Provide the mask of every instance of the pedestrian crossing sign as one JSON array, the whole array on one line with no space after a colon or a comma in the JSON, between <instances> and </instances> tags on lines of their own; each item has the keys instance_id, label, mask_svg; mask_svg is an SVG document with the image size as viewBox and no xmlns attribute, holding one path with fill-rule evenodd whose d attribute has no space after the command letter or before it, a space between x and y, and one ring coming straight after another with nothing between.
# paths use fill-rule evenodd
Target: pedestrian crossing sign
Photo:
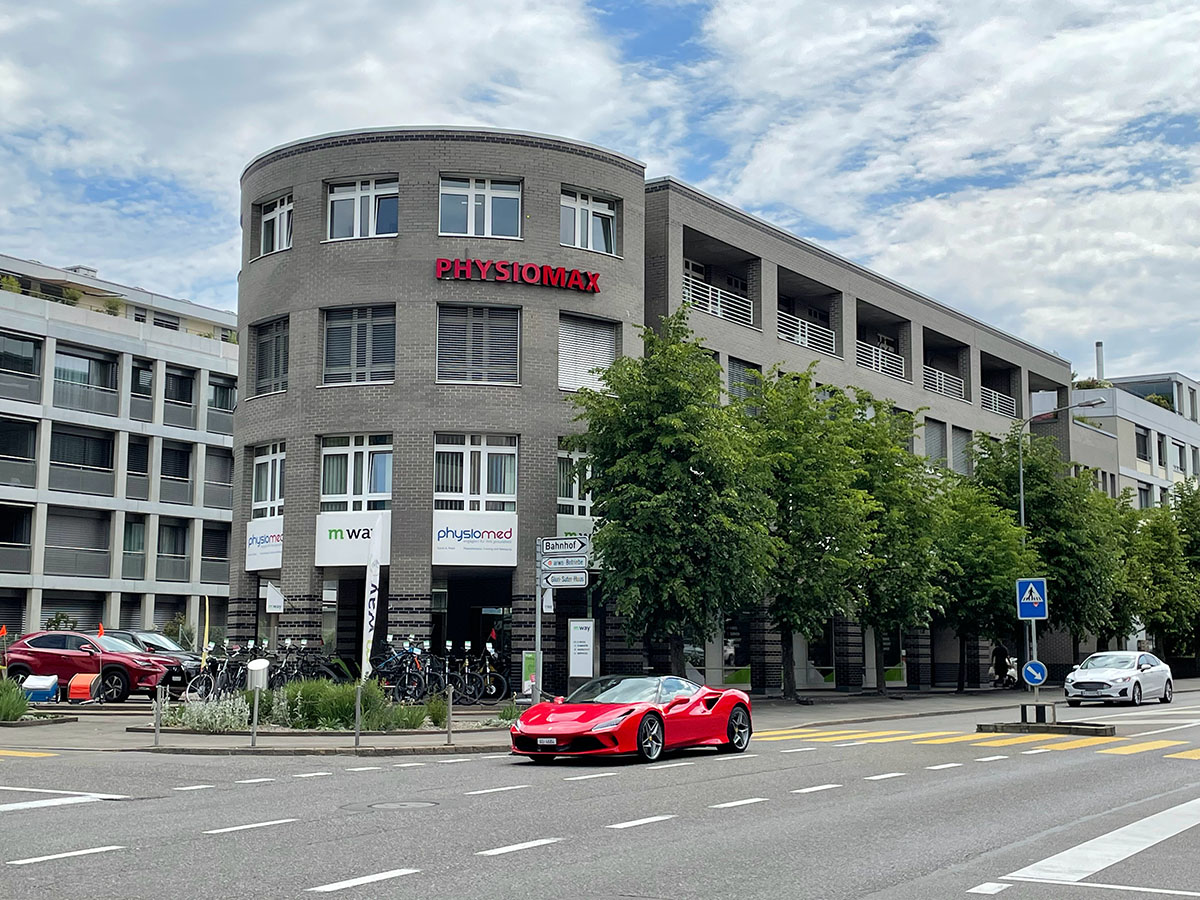
<instances>
[{"instance_id":1,"label":"pedestrian crossing sign","mask_svg":"<svg viewBox=\"0 0 1200 900\"><path fill-rule=\"evenodd\" d=\"M1023 620L1043 620L1048 619L1048 598L1045 578L1017 579L1016 584L1018 619Z\"/></svg>"}]
</instances>

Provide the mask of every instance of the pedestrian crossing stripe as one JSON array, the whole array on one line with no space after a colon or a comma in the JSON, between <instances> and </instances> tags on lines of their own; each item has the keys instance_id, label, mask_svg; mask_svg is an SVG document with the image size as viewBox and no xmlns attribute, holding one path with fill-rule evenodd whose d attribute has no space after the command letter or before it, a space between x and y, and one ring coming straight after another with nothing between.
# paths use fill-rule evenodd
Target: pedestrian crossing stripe
<instances>
[{"instance_id":1,"label":"pedestrian crossing stripe","mask_svg":"<svg viewBox=\"0 0 1200 900\"><path fill-rule=\"evenodd\" d=\"M764 737L760 733L755 735L756 740L769 741L800 740L807 740L819 737L832 736L836 735L840 739L847 740L855 738L863 733L860 731L817 731L813 732L780 735Z\"/></svg>"},{"instance_id":2,"label":"pedestrian crossing stripe","mask_svg":"<svg viewBox=\"0 0 1200 900\"><path fill-rule=\"evenodd\" d=\"M55 753L12 750L0 749L0 756L26 758L38 758L53 757L59 755Z\"/></svg>"},{"instance_id":3,"label":"pedestrian crossing stripe","mask_svg":"<svg viewBox=\"0 0 1200 900\"><path fill-rule=\"evenodd\" d=\"M834 733L833 726L798 726L793 728L772 730L766 731L756 731L755 735L761 737L787 735L798 735L818 732L822 732L828 734ZM837 733L847 733L855 731L860 731L863 729L837 729Z\"/></svg>"},{"instance_id":4,"label":"pedestrian crossing stripe","mask_svg":"<svg viewBox=\"0 0 1200 900\"><path fill-rule=\"evenodd\" d=\"M1105 754L1129 755L1182 745L1188 743L1187 741L1163 740L1157 740L1118 747L1108 748L1097 752Z\"/></svg>"},{"instance_id":5,"label":"pedestrian crossing stripe","mask_svg":"<svg viewBox=\"0 0 1200 900\"><path fill-rule=\"evenodd\" d=\"M1033 742L1050 740L1054 739L1044 734L1027 734L1014 737L1008 737L997 739L980 741L973 746L1000 747Z\"/></svg>"},{"instance_id":6,"label":"pedestrian crossing stripe","mask_svg":"<svg viewBox=\"0 0 1200 900\"><path fill-rule=\"evenodd\" d=\"M1200 749L1191 749L1193 750L1182 751L1177 753L1167 754L1164 758L1196 760L1200 760Z\"/></svg>"},{"instance_id":7,"label":"pedestrian crossing stripe","mask_svg":"<svg viewBox=\"0 0 1200 900\"><path fill-rule=\"evenodd\" d=\"M903 734L899 736L885 737L875 738L865 741L865 743L886 743L906 741L956 734L956 732L930 732L914 734Z\"/></svg>"},{"instance_id":8,"label":"pedestrian crossing stripe","mask_svg":"<svg viewBox=\"0 0 1200 900\"><path fill-rule=\"evenodd\" d=\"M893 730L889 731L882 731L859 733L854 733L834 736L816 737L809 736L804 739L816 742L833 742L849 740L860 740L868 738L888 736L889 735L902 735L906 737L910 737L912 733L900 731Z\"/></svg>"},{"instance_id":9,"label":"pedestrian crossing stripe","mask_svg":"<svg viewBox=\"0 0 1200 900\"><path fill-rule=\"evenodd\" d=\"M957 736L916 741L915 743L926 744L946 744L973 741L977 741L980 736L979 732L978 733L962 734ZM1004 734L997 734L997 737L1002 737Z\"/></svg>"},{"instance_id":10,"label":"pedestrian crossing stripe","mask_svg":"<svg viewBox=\"0 0 1200 900\"><path fill-rule=\"evenodd\" d=\"M1059 751L1083 748L1121 741L1125 740L1125 738L1115 737L1088 737L1045 746L1045 749Z\"/></svg>"}]
</instances>

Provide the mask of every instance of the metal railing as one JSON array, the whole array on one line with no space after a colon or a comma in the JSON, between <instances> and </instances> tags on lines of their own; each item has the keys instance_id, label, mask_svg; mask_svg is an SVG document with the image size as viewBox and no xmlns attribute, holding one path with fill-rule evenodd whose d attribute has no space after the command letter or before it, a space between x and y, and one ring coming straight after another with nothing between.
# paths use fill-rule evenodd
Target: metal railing
<instances>
[{"instance_id":1,"label":"metal railing","mask_svg":"<svg viewBox=\"0 0 1200 900\"><path fill-rule=\"evenodd\" d=\"M883 348L874 346L861 341L856 341L856 360L858 366L874 370L890 376L901 379L905 379L905 361L903 357Z\"/></svg>"},{"instance_id":2,"label":"metal railing","mask_svg":"<svg viewBox=\"0 0 1200 900\"><path fill-rule=\"evenodd\" d=\"M1017 418L1017 404L1014 398L989 388L981 386L980 395L982 408L1011 418Z\"/></svg>"},{"instance_id":3,"label":"metal railing","mask_svg":"<svg viewBox=\"0 0 1200 900\"><path fill-rule=\"evenodd\" d=\"M41 377L38 375L0 368L0 396L21 401L37 403L41 403Z\"/></svg>"},{"instance_id":4,"label":"metal railing","mask_svg":"<svg viewBox=\"0 0 1200 900\"><path fill-rule=\"evenodd\" d=\"M211 508L232 509L232 484L207 481L204 484L204 493L203 506Z\"/></svg>"},{"instance_id":5,"label":"metal railing","mask_svg":"<svg viewBox=\"0 0 1200 900\"><path fill-rule=\"evenodd\" d=\"M834 331L818 324L807 321L780 309L777 314L778 318L778 337L783 340L831 355L836 355L836 337Z\"/></svg>"},{"instance_id":6,"label":"metal railing","mask_svg":"<svg viewBox=\"0 0 1200 900\"><path fill-rule=\"evenodd\" d=\"M0 455L0 483L17 486L30 487L36 486L36 460L29 458Z\"/></svg>"},{"instance_id":7,"label":"metal railing","mask_svg":"<svg viewBox=\"0 0 1200 900\"><path fill-rule=\"evenodd\" d=\"M0 542L0 572L8 573L27 574L31 572L31 548L30 544L6 543Z\"/></svg>"},{"instance_id":8,"label":"metal railing","mask_svg":"<svg viewBox=\"0 0 1200 900\"><path fill-rule=\"evenodd\" d=\"M54 384L54 406L62 408L67 408L114 416L118 414L119 406L119 397L116 389L103 386L82 383L56 378Z\"/></svg>"},{"instance_id":9,"label":"metal railing","mask_svg":"<svg viewBox=\"0 0 1200 900\"><path fill-rule=\"evenodd\" d=\"M136 420L148 422L152 421L153 411L153 401L151 397L144 395L135 393L130 395L130 417Z\"/></svg>"},{"instance_id":10,"label":"metal railing","mask_svg":"<svg viewBox=\"0 0 1200 900\"><path fill-rule=\"evenodd\" d=\"M699 311L751 328L757 327L755 320L753 302L748 299L708 284L693 276L684 274L682 295L684 302L692 305Z\"/></svg>"},{"instance_id":11,"label":"metal railing","mask_svg":"<svg viewBox=\"0 0 1200 900\"><path fill-rule=\"evenodd\" d=\"M122 568L122 578L129 580L143 580L145 577L145 551L123 551Z\"/></svg>"},{"instance_id":12,"label":"metal railing","mask_svg":"<svg viewBox=\"0 0 1200 900\"><path fill-rule=\"evenodd\" d=\"M112 469L65 463L51 461L49 469L49 489L54 490L113 496L115 476Z\"/></svg>"},{"instance_id":13,"label":"metal railing","mask_svg":"<svg viewBox=\"0 0 1200 900\"><path fill-rule=\"evenodd\" d=\"M100 577L107 577L110 573L110 554L108 549L51 546L47 545L45 549L44 570L46 574L61 575L76 575Z\"/></svg>"},{"instance_id":14,"label":"metal railing","mask_svg":"<svg viewBox=\"0 0 1200 900\"><path fill-rule=\"evenodd\" d=\"M195 424L195 404L168 399L164 399L163 423L178 427L193 428Z\"/></svg>"},{"instance_id":15,"label":"metal railing","mask_svg":"<svg viewBox=\"0 0 1200 900\"><path fill-rule=\"evenodd\" d=\"M148 500L149 494L149 479L147 473L128 472L126 483L126 497L129 499Z\"/></svg>"},{"instance_id":16,"label":"metal railing","mask_svg":"<svg viewBox=\"0 0 1200 900\"><path fill-rule=\"evenodd\" d=\"M156 576L158 580L168 581L185 582L190 580L190 557L186 555L169 554L159 553L157 557L157 563Z\"/></svg>"},{"instance_id":17,"label":"metal railing","mask_svg":"<svg viewBox=\"0 0 1200 900\"><path fill-rule=\"evenodd\" d=\"M163 502L190 505L192 501L192 484L191 479L163 475L160 479L160 500Z\"/></svg>"},{"instance_id":18,"label":"metal railing","mask_svg":"<svg viewBox=\"0 0 1200 900\"><path fill-rule=\"evenodd\" d=\"M213 433L229 435L233 435L233 413L230 411L210 406L207 413L207 421L206 430Z\"/></svg>"},{"instance_id":19,"label":"metal railing","mask_svg":"<svg viewBox=\"0 0 1200 900\"><path fill-rule=\"evenodd\" d=\"M965 399L965 382L957 376L925 365L923 373L924 386L927 390L958 399Z\"/></svg>"},{"instance_id":20,"label":"metal railing","mask_svg":"<svg viewBox=\"0 0 1200 900\"><path fill-rule=\"evenodd\" d=\"M228 558L201 557L201 571L200 580L205 583L225 584L229 581L229 562Z\"/></svg>"}]
</instances>

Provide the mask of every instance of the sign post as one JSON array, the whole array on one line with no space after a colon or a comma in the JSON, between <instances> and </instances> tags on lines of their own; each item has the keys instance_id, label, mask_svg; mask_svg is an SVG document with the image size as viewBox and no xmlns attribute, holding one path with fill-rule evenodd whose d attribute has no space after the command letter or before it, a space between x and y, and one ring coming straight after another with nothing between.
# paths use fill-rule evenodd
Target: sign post
<instances>
[{"instance_id":1,"label":"sign post","mask_svg":"<svg viewBox=\"0 0 1200 900\"><path fill-rule=\"evenodd\" d=\"M535 671L530 698L534 704L540 702L542 687L542 611L554 612L554 589L560 587L586 588L588 584L587 562L591 547L591 537L570 537L543 537L538 539L536 547L535 614Z\"/></svg>"},{"instance_id":2,"label":"sign post","mask_svg":"<svg viewBox=\"0 0 1200 900\"><path fill-rule=\"evenodd\" d=\"M1034 686L1034 702L1038 704L1040 695L1040 686L1046 679L1046 667L1038 661L1037 634L1037 620L1048 620L1048 596L1045 578L1028 578L1016 580L1017 608L1019 620L1030 622L1031 636L1031 660L1021 669L1026 682Z\"/></svg>"}]
</instances>

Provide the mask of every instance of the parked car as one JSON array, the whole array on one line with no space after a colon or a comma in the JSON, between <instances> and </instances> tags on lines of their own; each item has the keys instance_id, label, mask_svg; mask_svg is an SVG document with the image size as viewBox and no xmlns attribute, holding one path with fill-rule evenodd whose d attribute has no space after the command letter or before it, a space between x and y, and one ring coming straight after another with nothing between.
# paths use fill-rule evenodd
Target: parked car
<instances>
[{"instance_id":1,"label":"parked car","mask_svg":"<svg viewBox=\"0 0 1200 900\"><path fill-rule=\"evenodd\" d=\"M591 679L568 697L533 705L520 716L511 728L512 752L543 763L560 756L636 754L645 761L656 760L664 750L711 745L723 751L741 753L748 746L752 731L750 697L738 690L715 690L675 676L614 675Z\"/></svg>"},{"instance_id":2,"label":"parked car","mask_svg":"<svg viewBox=\"0 0 1200 900\"><path fill-rule=\"evenodd\" d=\"M148 656L133 645L107 635L98 636L66 631L45 631L25 634L9 645L7 656L9 677L21 682L30 675L55 675L59 677L60 691L64 695L70 678L78 674L101 674L103 700L123 703L132 692L154 695L156 686L167 674L166 662Z\"/></svg>"},{"instance_id":3,"label":"parked car","mask_svg":"<svg viewBox=\"0 0 1200 900\"><path fill-rule=\"evenodd\" d=\"M1138 651L1101 651L1091 655L1065 677L1064 691L1068 705L1075 708L1084 700L1098 700L1104 702L1127 702L1133 705L1140 705L1144 699L1158 699L1163 703L1171 703L1173 696L1173 681L1170 667L1152 654Z\"/></svg>"},{"instance_id":4,"label":"parked car","mask_svg":"<svg viewBox=\"0 0 1200 900\"><path fill-rule=\"evenodd\" d=\"M157 632L135 629L105 629L105 636L124 641L139 651L151 656L166 667L167 675L164 680L172 696L180 696L190 681L199 675L201 669L200 654L186 650L169 637ZM95 636L97 632L88 632L89 635Z\"/></svg>"}]
</instances>

